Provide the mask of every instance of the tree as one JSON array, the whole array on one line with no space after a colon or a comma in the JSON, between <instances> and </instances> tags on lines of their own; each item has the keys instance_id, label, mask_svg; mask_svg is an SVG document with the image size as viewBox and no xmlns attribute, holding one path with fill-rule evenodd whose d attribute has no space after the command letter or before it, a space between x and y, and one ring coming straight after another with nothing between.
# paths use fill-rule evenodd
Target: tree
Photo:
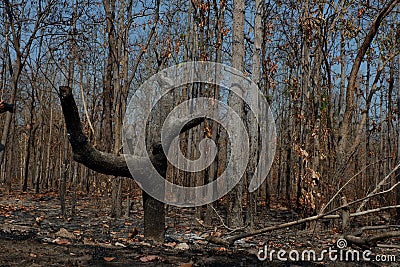
<instances>
[{"instance_id":1,"label":"tree","mask_svg":"<svg viewBox=\"0 0 400 267\"><path fill-rule=\"evenodd\" d=\"M99 151L90 144L87 137L83 132L77 106L73 97L71 88L61 85L59 94L70 143L71 144L74 160L97 172L109 175L133 178L134 175L144 175L143 172L146 172L146 165L144 159L139 157L134 157L133 164L142 167L132 174L129 170L124 157L120 155L116 155ZM159 202L148 196L147 202L144 199L145 225L145 234L146 238L162 241L164 238L165 218L160 215L161 210L155 210L155 206L151 206L155 201ZM150 158L152 163L158 172L165 177L167 168L167 160L161 145L161 140L153 142L149 152ZM183 126L181 133L182 133L200 124L204 120L202 118L191 121ZM183 124L181 120L176 119L170 129L175 129L179 127ZM168 132L172 131L167 129Z\"/></svg>"},{"instance_id":2,"label":"tree","mask_svg":"<svg viewBox=\"0 0 400 267\"><path fill-rule=\"evenodd\" d=\"M18 93L18 86L22 71L25 65L38 32L45 22L46 18L51 14L51 10L55 3L55 1L50 1L43 7L40 5L32 6L28 3L14 4L9 2L9 0L3 1L6 15L5 21L7 46L8 54L8 68L11 79L11 95L9 100L10 104L15 104ZM10 129L13 113L7 113L0 143L6 146L6 143ZM31 21L32 17L35 17L31 30L25 40L23 40L22 33L26 33L27 22ZM8 44L14 49L15 55L15 60L12 59L12 55L8 49ZM0 153L0 162L3 162L4 154L4 149ZM32 12L31 8L37 8Z\"/></svg>"},{"instance_id":3,"label":"tree","mask_svg":"<svg viewBox=\"0 0 400 267\"><path fill-rule=\"evenodd\" d=\"M399 132L400 126L400 56L398 56L398 77L397 96L397 128ZM396 162L400 162L400 134L398 131L397 136L397 158ZM397 205L400 205L400 187L398 187L396 192L397 192L396 200ZM400 170L396 172L396 178L397 176L396 182L400 182ZM397 211L397 221L400 221L400 208L398 208ZM399 41L398 37L396 41Z\"/></svg>"},{"instance_id":4,"label":"tree","mask_svg":"<svg viewBox=\"0 0 400 267\"><path fill-rule=\"evenodd\" d=\"M355 97L357 88L356 83L360 67L366 53L379 30L381 24L385 18L396 6L399 2L399 0L391 0L382 8L370 26L369 30L357 52L357 54L352 65L346 89L346 100L344 116L339 129L337 152L337 163L336 167L338 175L343 172L348 161L354 154L359 145L366 121L369 109L364 110L361 121L358 126L355 136L351 143L351 123L354 116L354 112L356 108ZM371 91L368 97L369 102L370 102L375 91Z\"/></svg>"}]
</instances>

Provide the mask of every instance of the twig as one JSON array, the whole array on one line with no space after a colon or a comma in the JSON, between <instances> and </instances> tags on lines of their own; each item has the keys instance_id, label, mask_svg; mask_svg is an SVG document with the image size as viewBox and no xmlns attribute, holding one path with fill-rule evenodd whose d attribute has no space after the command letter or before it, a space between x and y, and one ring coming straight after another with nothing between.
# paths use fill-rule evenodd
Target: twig
<instances>
[{"instance_id":1,"label":"twig","mask_svg":"<svg viewBox=\"0 0 400 267\"><path fill-rule=\"evenodd\" d=\"M243 230L246 227L236 228L231 228L227 226L224 222L223 218L221 217L213 206L213 205L208 204L210 205L207 205L212 208L212 209L215 213L221 222L222 226L231 232L227 233L230 234L237 231Z\"/></svg>"},{"instance_id":2,"label":"twig","mask_svg":"<svg viewBox=\"0 0 400 267\"><path fill-rule=\"evenodd\" d=\"M354 217L364 215L381 211L385 210L392 209L400 208L400 205L394 205L392 206L381 207L379 208L373 209L360 212L358 212L350 214L350 217Z\"/></svg>"},{"instance_id":3,"label":"twig","mask_svg":"<svg viewBox=\"0 0 400 267\"><path fill-rule=\"evenodd\" d=\"M399 182L395 184L390 188L386 190L370 195L367 196L360 199L355 200L346 204L347 205L342 205L324 214L331 214L335 212L348 207L352 205L368 199L373 197L388 193L398 186L399 184L400 186L400 182ZM324 216L325 219L330 219L326 216ZM335 215L330 215L333 216Z\"/></svg>"},{"instance_id":4,"label":"twig","mask_svg":"<svg viewBox=\"0 0 400 267\"><path fill-rule=\"evenodd\" d=\"M372 165L374 165L382 160L379 160L375 162L368 165L363 168L349 179L335 194L328 202L327 204L323 206L320 212L320 214L323 214L325 210L333 201L346 186L355 178Z\"/></svg>"},{"instance_id":5,"label":"twig","mask_svg":"<svg viewBox=\"0 0 400 267\"><path fill-rule=\"evenodd\" d=\"M396 245L382 244L377 244L377 247L383 248L394 249L400 249L400 245Z\"/></svg>"}]
</instances>

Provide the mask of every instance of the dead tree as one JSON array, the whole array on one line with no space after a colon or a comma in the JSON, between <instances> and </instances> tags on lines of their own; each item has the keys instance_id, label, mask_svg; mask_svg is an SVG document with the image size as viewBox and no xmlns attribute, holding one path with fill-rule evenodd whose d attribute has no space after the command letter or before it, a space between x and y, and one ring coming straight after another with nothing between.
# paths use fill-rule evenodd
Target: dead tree
<instances>
[{"instance_id":1,"label":"dead tree","mask_svg":"<svg viewBox=\"0 0 400 267\"><path fill-rule=\"evenodd\" d=\"M74 160L84 165L90 169L103 174L130 178L134 178L128 167L124 156L107 153L97 150L89 141L87 137L83 132L78 109L72 93L72 89L67 86L60 86L59 91L59 96L66 125L68 138L72 148L73 156ZM164 241L165 217L165 210L164 203L152 197L143 191L144 225L144 237L159 241ZM153 141L149 151L149 155L151 162L156 170L165 178L168 162L164 150L161 145L161 138ZM182 133L200 124L205 118L197 118L185 124L184 121L177 119L170 125L170 129L175 129L179 128L184 124L180 133ZM133 162L139 166L145 166L145 159L141 157L134 157ZM133 174L136 176L146 172L146 168L141 167ZM165 129L170 132L169 129ZM167 145L167 151L169 146Z\"/></svg>"}]
</instances>

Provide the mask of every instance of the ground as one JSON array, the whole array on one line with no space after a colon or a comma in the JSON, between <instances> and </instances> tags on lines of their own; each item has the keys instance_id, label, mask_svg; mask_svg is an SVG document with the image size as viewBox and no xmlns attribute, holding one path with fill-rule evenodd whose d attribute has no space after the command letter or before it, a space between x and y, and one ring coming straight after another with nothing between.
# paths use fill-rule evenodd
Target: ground
<instances>
[{"instance_id":1,"label":"ground","mask_svg":"<svg viewBox=\"0 0 400 267\"><path fill-rule=\"evenodd\" d=\"M295 261L289 262L274 260L273 262L261 261L256 256L258 251L268 244L268 249L303 250L333 247L340 234L334 225L325 226L323 230L311 232L302 226L284 229L263 235L238 241L231 247L225 247L207 242L205 238L210 235L227 236L230 232L221 224L219 216L215 217L215 228L208 228L200 221L196 219L195 209L187 209L169 208L167 222L167 233L165 243L157 243L145 240L142 234L142 218L143 214L139 197L133 199L134 203L130 217L115 219L107 216L110 201L108 197L81 194L76 196L76 215L71 214L72 199L68 198L67 206L69 215L65 218L60 217L60 201L58 195L52 191L42 194L27 193L21 194L7 194L3 192L0 196L0 266L179 266L183 267L200 266L340 266L397 266L396 263L354 262L334 262L330 261L310 262ZM259 215L264 219L258 223L260 227L277 224L297 219L298 215L284 207L276 205L272 209ZM399 250L387 249L373 252L399 255Z\"/></svg>"}]
</instances>

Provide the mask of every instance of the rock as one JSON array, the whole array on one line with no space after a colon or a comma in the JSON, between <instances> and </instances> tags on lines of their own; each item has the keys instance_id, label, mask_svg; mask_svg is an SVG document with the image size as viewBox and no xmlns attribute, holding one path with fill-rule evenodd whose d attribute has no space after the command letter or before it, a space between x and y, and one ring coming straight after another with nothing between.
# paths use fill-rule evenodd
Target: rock
<instances>
[{"instance_id":1,"label":"rock","mask_svg":"<svg viewBox=\"0 0 400 267\"><path fill-rule=\"evenodd\" d=\"M175 248L175 249L180 250L187 250L189 249L189 245L186 243L180 243L176 245Z\"/></svg>"},{"instance_id":2,"label":"rock","mask_svg":"<svg viewBox=\"0 0 400 267\"><path fill-rule=\"evenodd\" d=\"M202 237L192 233L188 234L186 234L187 238L191 239L192 240L204 240L204 237Z\"/></svg>"},{"instance_id":3,"label":"rock","mask_svg":"<svg viewBox=\"0 0 400 267\"><path fill-rule=\"evenodd\" d=\"M88 245L92 245L94 246L98 244L91 239L89 238L84 237L86 238L83 238L83 244Z\"/></svg>"},{"instance_id":4,"label":"rock","mask_svg":"<svg viewBox=\"0 0 400 267\"><path fill-rule=\"evenodd\" d=\"M71 239L75 239L75 235L72 233L68 231L64 228L60 228L60 230L54 234L58 237Z\"/></svg>"},{"instance_id":5,"label":"rock","mask_svg":"<svg viewBox=\"0 0 400 267\"><path fill-rule=\"evenodd\" d=\"M45 243L52 243L53 241L54 240L48 237L46 237L42 239L42 242Z\"/></svg>"},{"instance_id":6,"label":"rock","mask_svg":"<svg viewBox=\"0 0 400 267\"><path fill-rule=\"evenodd\" d=\"M116 241L115 246L117 246L125 248L126 246L123 244L119 242L117 242Z\"/></svg>"}]
</instances>

